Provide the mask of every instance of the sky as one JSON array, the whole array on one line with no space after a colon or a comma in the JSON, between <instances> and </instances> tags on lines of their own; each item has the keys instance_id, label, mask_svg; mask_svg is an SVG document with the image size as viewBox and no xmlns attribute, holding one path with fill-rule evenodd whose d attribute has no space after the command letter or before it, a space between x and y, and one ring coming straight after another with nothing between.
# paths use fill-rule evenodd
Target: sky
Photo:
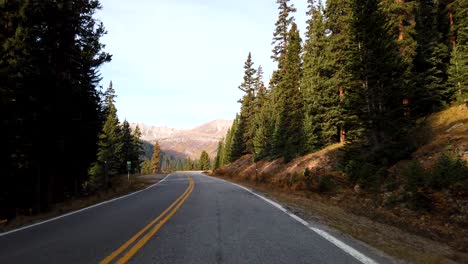
<instances>
[{"instance_id":1,"label":"sky","mask_svg":"<svg viewBox=\"0 0 468 264\"><path fill-rule=\"evenodd\" d=\"M100 0L103 8L96 14L96 18L103 22L108 34L100 40L106 45L105 51L113 55L112 61L101 67L102 85L105 89L111 80L117 94L116 104L120 120L158 126L180 128L190 128L215 119L233 119L240 108L238 101L242 96L242 92L237 88L242 81L244 71L243 66L249 52L251 52L255 68L262 64L267 82L276 65L270 58L272 49L271 42L278 14L276 0L134 0ZM306 27L306 0L291 0L298 10L294 15L302 36Z\"/></svg>"}]
</instances>

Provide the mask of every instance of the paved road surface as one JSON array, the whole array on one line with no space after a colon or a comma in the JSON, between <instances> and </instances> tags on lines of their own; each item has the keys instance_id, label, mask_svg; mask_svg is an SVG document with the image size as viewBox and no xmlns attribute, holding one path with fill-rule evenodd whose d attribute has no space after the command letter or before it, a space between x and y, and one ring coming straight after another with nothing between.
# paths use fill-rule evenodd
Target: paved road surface
<instances>
[{"instance_id":1,"label":"paved road surface","mask_svg":"<svg viewBox=\"0 0 468 264\"><path fill-rule=\"evenodd\" d=\"M359 260L343 250L347 246L339 241L334 244L272 205L254 194L229 183L193 172L189 173L180 172L170 175L158 184L144 191L61 218L12 233L0 235L0 263L141 263L289 263L360 263L364 262L373 263L367 252L362 252L364 259Z\"/></svg>"}]
</instances>

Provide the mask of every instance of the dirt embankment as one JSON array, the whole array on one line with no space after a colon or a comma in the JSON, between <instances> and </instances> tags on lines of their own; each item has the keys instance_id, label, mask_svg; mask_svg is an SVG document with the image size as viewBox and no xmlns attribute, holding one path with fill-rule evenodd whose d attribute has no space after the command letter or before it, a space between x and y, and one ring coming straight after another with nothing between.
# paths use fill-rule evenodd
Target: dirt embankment
<instances>
[{"instance_id":1,"label":"dirt embankment","mask_svg":"<svg viewBox=\"0 0 468 264\"><path fill-rule=\"evenodd\" d=\"M430 116L420 121L414 132L414 139L420 147L411 154L411 160L402 160L388 169L388 173L399 187L389 190L383 185L378 190L364 191L359 185L351 184L344 173L338 170L342 146L337 144L322 150L296 159L286 164L281 160L253 162L252 157L248 155L215 171L214 175L236 181L268 194L316 219L318 217L331 226L377 247L387 253L417 263L468 263L468 188L467 174L465 180L451 188L439 190L431 190L424 195L431 201L431 210L420 210L410 207L406 199L404 171L412 160L419 162L424 169L432 168L442 152L468 162L468 108L464 106L456 106Z\"/></svg>"}]
</instances>

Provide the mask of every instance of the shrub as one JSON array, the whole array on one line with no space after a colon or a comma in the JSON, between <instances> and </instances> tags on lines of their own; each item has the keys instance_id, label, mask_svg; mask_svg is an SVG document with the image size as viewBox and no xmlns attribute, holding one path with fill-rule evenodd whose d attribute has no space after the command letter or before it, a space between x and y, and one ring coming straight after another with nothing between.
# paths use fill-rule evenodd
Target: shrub
<instances>
[{"instance_id":1,"label":"shrub","mask_svg":"<svg viewBox=\"0 0 468 264\"><path fill-rule=\"evenodd\" d=\"M355 160L351 160L347 162L344 168L344 171L350 182L355 183L359 178L360 174L360 170L362 166L363 165L359 162Z\"/></svg>"},{"instance_id":2,"label":"shrub","mask_svg":"<svg viewBox=\"0 0 468 264\"><path fill-rule=\"evenodd\" d=\"M370 189L377 186L378 182L377 169L373 164L367 163L363 163L363 164L360 168L358 174L358 182L362 188L366 189Z\"/></svg>"},{"instance_id":3,"label":"shrub","mask_svg":"<svg viewBox=\"0 0 468 264\"><path fill-rule=\"evenodd\" d=\"M289 174L288 175L289 179L288 186L290 187L298 181L301 175L300 174L300 173L295 172L297 173Z\"/></svg>"},{"instance_id":4,"label":"shrub","mask_svg":"<svg viewBox=\"0 0 468 264\"><path fill-rule=\"evenodd\" d=\"M408 206L410 209L415 210L429 211L433 208L432 200L427 189L423 188L418 188L417 190L410 192L408 192L406 196L406 200L408 201Z\"/></svg>"},{"instance_id":5,"label":"shrub","mask_svg":"<svg viewBox=\"0 0 468 264\"><path fill-rule=\"evenodd\" d=\"M452 157L446 154L447 153L442 153L437 160L429 175L429 177L427 185L432 188L436 189L440 189L447 188L463 180L468 179L468 168L466 162L457 157Z\"/></svg>"},{"instance_id":6,"label":"shrub","mask_svg":"<svg viewBox=\"0 0 468 264\"><path fill-rule=\"evenodd\" d=\"M308 168L306 168L303 173L304 175L306 186L306 187L308 190L312 190L313 186L313 175L312 171Z\"/></svg>"},{"instance_id":7,"label":"shrub","mask_svg":"<svg viewBox=\"0 0 468 264\"><path fill-rule=\"evenodd\" d=\"M407 182L406 183L405 189L408 191L415 191L419 188L425 186L425 184L427 180L426 173L421 166L418 161L412 161L403 173L405 177Z\"/></svg>"},{"instance_id":8,"label":"shrub","mask_svg":"<svg viewBox=\"0 0 468 264\"><path fill-rule=\"evenodd\" d=\"M387 191L393 191L397 189L399 185L399 183L396 178L395 176L386 177L386 178L384 182L384 189Z\"/></svg>"},{"instance_id":9,"label":"shrub","mask_svg":"<svg viewBox=\"0 0 468 264\"><path fill-rule=\"evenodd\" d=\"M331 178L330 176L324 176L319 178L318 187L318 192L322 192L321 193L325 192L329 192L333 190L334 188L334 183Z\"/></svg>"}]
</instances>

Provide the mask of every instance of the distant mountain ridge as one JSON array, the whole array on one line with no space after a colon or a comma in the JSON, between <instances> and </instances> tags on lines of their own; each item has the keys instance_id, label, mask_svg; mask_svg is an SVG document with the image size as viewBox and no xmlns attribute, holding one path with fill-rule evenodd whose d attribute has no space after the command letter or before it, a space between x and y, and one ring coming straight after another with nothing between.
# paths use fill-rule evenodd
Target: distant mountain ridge
<instances>
[{"instance_id":1,"label":"distant mountain ridge","mask_svg":"<svg viewBox=\"0 0 468 264\"><path fill-rule=\"evenodd\" d=\"M152 126L141 123L131 123L130 126L133 130L138 125L142 133L141 139L153 144L158 140L162 150L171 153L177 153L178 158L189 157L193 159L198 159L202 151L206 150L212 159L216 154L217 144L226 134L232 124L232 120L217 119L190 129L181 129L164 127Z\"/></svg>"}]
</instances>

